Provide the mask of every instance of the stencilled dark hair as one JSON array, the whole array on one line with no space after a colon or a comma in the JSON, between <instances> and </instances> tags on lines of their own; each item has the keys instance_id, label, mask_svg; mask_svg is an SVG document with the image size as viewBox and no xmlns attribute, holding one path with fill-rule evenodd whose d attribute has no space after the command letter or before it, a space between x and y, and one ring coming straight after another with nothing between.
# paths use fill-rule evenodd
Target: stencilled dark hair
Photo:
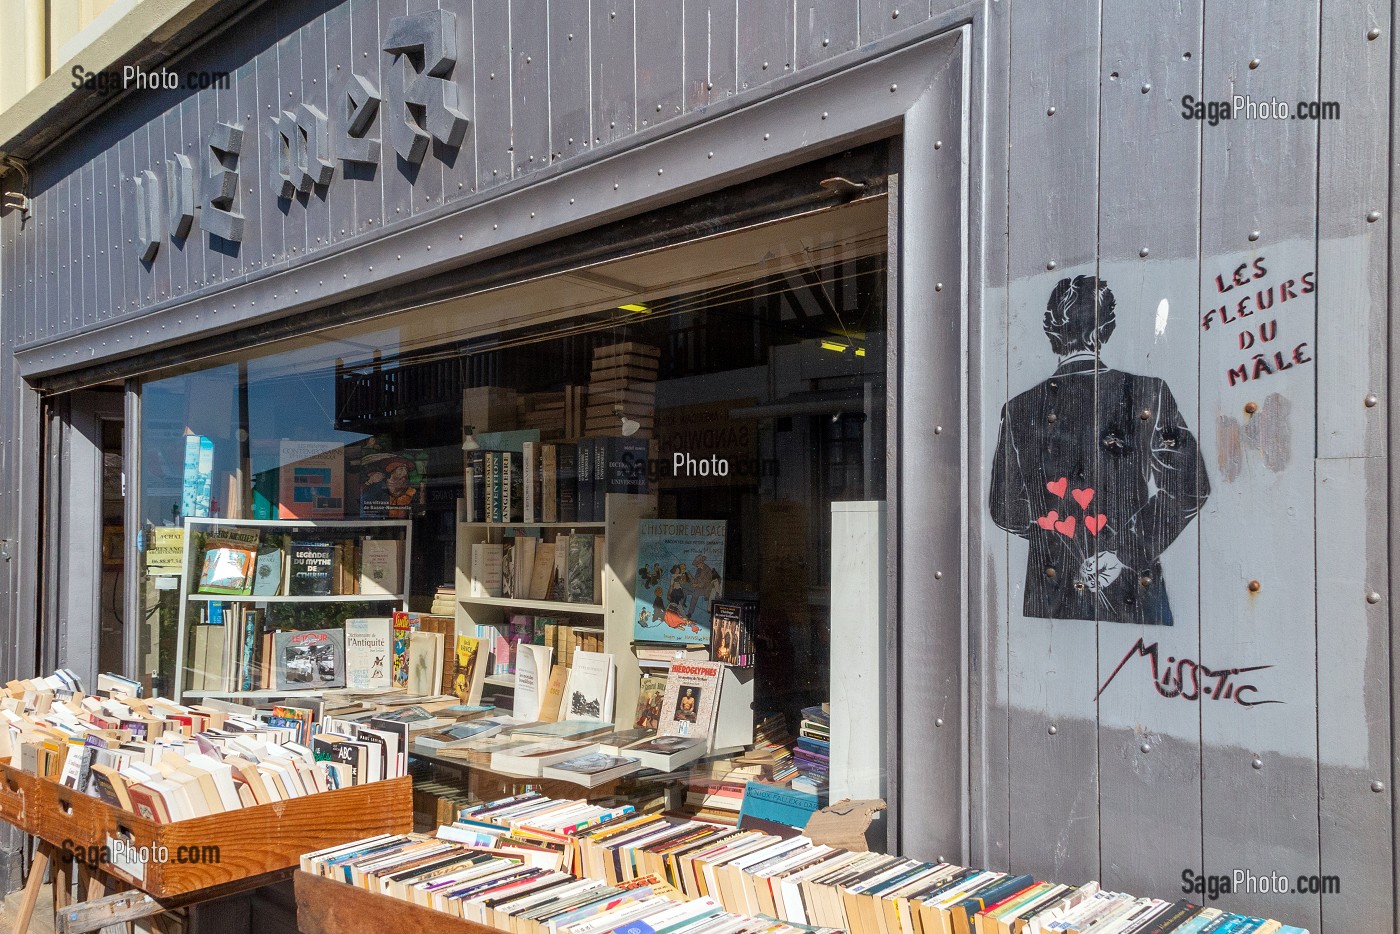
<instances>
[{"instance_id":1,"label":"stencilled dark hair","mask_svg":"<svg viewBox=\"0 0 1400 934\"><path fill-rule=\"evenodd\" d=\"M1105 281L1089 274L1059 280L1051 292L1044 317L1044 330L1055 353L1060 356L1087 350L1096 350L1109 339L1115 327L1115 297Z\"/></svg>"}]
</instances>

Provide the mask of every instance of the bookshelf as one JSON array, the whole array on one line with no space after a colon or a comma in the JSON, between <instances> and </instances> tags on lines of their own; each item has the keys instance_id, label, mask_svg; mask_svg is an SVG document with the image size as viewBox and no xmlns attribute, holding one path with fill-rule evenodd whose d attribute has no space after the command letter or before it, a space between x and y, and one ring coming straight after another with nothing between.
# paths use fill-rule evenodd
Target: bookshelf
<instances>
[{"instance_id":1,"label":"bookshelf","mask_svg":"<svg viewBox=\"0 0 1400 934\"><path fill-rule=\"evenodd\" d=\"M385 519L239 519L187 517L184 521L184 545L177 630L174 698L181 701L187 693L205 697L242 697L261 693L213 688L190 685L188 675L194 671L189 653L195 642L192 629L210 603L230 604L240 607L266 607L294 605L321 606L316 615L329 622L335 619L335 604L373 604L381 615L407 608L407 597L411 593L412 529L411 520ZM264 544L279 537L282 542L314 536L331 543L368 538L393 539L403 541L402 562L399 570L400 588L393 594L359 593L340 593L325 595L237 595L197 593L204 552L203 542L221 532L255 532ZM233 640L225 637L222 653L223 672L232 672L230 653ZM283 690L274 693L278 696L305 692ZM285 553L282 561L291 560Z\"/></svg>"},{"instance_id":2,"label":"bookshelf","mask_svg":"<svg viewBox=\"0 0 1400 934\"><path fill-rule=\"evenodd\" d=\"M631 647L633 632L633 604L640 520L657 516L657 502L655 494L607 494L604 521L531 523L466 522L464 504L459 503L458 520L456 590L458 606L457 632L470 635L478 625L492 627L503 632L507 616L515 612L531 615L587 616L601 619L578 624L579 628L603 628L604 651L613 655L616 667L615 722L629 726L636 704L641 671ZM588 530L605 538L601 604L590 604L498 597L472 597L470 583L472 546L485 543L501 544L507 530L524 530L548 536L548 531ZM498 687L513 687L514 675L489 675L485 683Z\"/></svg>"}]
</instances>

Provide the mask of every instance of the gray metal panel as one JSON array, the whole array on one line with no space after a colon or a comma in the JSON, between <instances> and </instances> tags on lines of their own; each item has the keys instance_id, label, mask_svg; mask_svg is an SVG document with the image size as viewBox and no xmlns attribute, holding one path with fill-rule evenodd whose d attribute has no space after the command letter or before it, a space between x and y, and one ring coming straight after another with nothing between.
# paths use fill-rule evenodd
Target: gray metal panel
<instances>
[{"instance_id":1,"label":"gray metal panel","mask_svg":"<svg viewBox=\"0 0 1400 934\"><path fill-rule=\"evenodd\" d=\"M178 99L170 92L163 91L159 93L164 116L150 122L147 151L148 167L155 174L161 194L162 216L157 222L156 229L162 232L160 249L152 262L155 301L173 298L177 270L183 270L185 264L184 257L171 248L164 215L168 208L168 200L164 188L166 173L165 161L173 151L180 134Z\"/></svg>"},{"instance_id":2,"label":"gray metal panel","mask_svg":"<svg viewBox=\"0 0 1400 934\"><path fill-rule=\"evenodd\" d=\"M796 40L796 65L800 70L838 54L854 49L859 43L858 31L862 20L862 9L868 3L854 4L844 0L809 0L797 3L795 10Z\"/></svg>"},{"instance_id":3,"label":"gray metal panel","mask_svg":"<svg viewBox=\"0 0 1400 934\"><path fill-rule=\"evenodd\" d=\"M142 288L144 272L137 260L138 254L133 242L135 203L133 180L135 173L135 155L136 133L117 141L118 197L123 224L117 235L118 246L117 261L119 274L123 277L124 305L114 310L113 317L120 318L133 313L143 300Z\"/></svg>"},{"instance_id":4,"label":"gray metal panel","mask_svg":"<svg viewBox=\"0 0 1400 934\"><path fill-rule=\"evenodd\" d=\"M703 108L708 104L734 96L737 92L737 0L686 0L684 15L684 60L685 106L689 109Z\"/></svg>"},{"instance_id":5,"label":"gray metal panel","mask_svg":"<svg viewBox=\"0 0 1400 934\"><path fill-rule=\"evenodd\" d=\"M1316 296L1303 294L1276 309L1224 324L1218 313L1200 337L1202 423L1216 426L1211 498L1200 517L1202 629L1200 661L1213 668L1272 665L1249 676L1259 695L1283 703L1243 708L1226 700L1201 705L1203 868L1209 874L1256 867L1293 877L1318 871L1317 644L1314 526L1317 363L1295 364L1280 373L1252 371L1250 381L1231 386L1226 372L1254 356L1241 337L1276 319L1279 332L1267 349L1289 355L1301 343L1316 347ZM1218 307L1237 308L1241 291L1247 298L1284 282L1313 270L1316 249L1313 211L1317 172L1317 124L1302 121L1237 119L1206 128L1202 147L1201 320ZM1213 100L1232 92L1257 100L1316 100L1318 47L1315 4L1236 0L1206 7L1203 90ZM1268 911L1292 924L1317 929L1321 907L1317 895L1234 895L1223 896L1218 904L1231 910ZM1298 29L1257 31L1243 49L1234 25L1265 15L1301 25ZM1241 263L1252 276L1257 258L1268 274L1222 293Z\"/></svg>"},{"instance_id":6,"label":"gray metal panel","mask_svg":"<svg viewBox=\"0 0 1400 934\"><path fill-rule=\"evenodd\" d=\"M503 184L512 178L513 152L511 97L512 72L509 43L510 33L510 6L501 0L475 0L472 4L473 36L470 64L475 84L475 130L477 170L477 188L482 191Z\"/></svg>"},{"instance_id":7,"label":"gray metal panel","mask_svg":"<svg viewBox=\"0 0 1400 934\"><path fill-rule=\"evenodd\" d=\"M541 15L539 4L521 0L513 0L510 4L510 60L512 107L513 175L518 177L536 172L549 166L551 162L550 75L550 26L547 15Z\"/></svg>"},{"instance_id":8,"label":"gray metal panel","mask_svg":"<svg viewBox=\"0 0 1400 934\"><path fill-rule=\"evenodd\" d=\"M202 198L203 176L208 174L216 164L210 155L209 142L220 123L243 127L243 145L236 164L239 181L232 211L246 218L255 205L250 199L249 189L256 187L261 178L249 169L255 160L245 161L243 153L255 148L257 127L244 119L245 110L241 107L237 85L231 82L229 88L208 89L200 93L200 145L195 151L198 155L196 174L198 180L197 201ZM207 231L200 231L200 243L206 247L205 285L235 280L242 274L244 257L250 251L244 245L248 232L245 226L243 243L212 237Z\"/></svg>"},{"instance_id":9,"label":"gray metal panel","mask_svg":"<svg viewBox=\"0 0 1400 934\"><path fill-rule=\"evenodd\" d=\"M552 160L565 160L583 153L592 143L589 45L591 37L589 22L589 0L549 0L548 7L550 60L549 65L549 113Z\"/></svg>"},{"instance_id":10,"label":"gray metal panel","mask_svg":"<svg viewBox=\"0 0 1400 934\"><path fill-rule=\"evenodd\" d=\"M257 189L259 240L249 242L244 268L251 273L280 264L285 250L285 227L289 202L276 196L267 179L268 169L264 161L272 158L267 135L271 130L270 121L283 111L278 68L279 58L277 23L273 16L264 15L256 18L253 28L258 29L259 39L255 70L256 96L255 121L244 127L244 139L250 143L255 140L259 155L256 161L257 173L243 176L244 192L251 186Z\"/></svg>"},{"instance_id":11,"label":"gray metal panel","mask_svg":"<svg viewBox=\"0 0 1400 934\"><path fill-rule=\"evenodd\" d=\"M389 35L393 18L407 16L407 0L380 0L378 12L378 34L374 42L381 50L379 54L381 79L380 90L386 102L381 109L383 152L379 172L383 180L383 204L382 215L375 219L370 229L392 226L412 216L412 186L410 180L415 168L395 153L388 131L389 121L402 118L389 103L391 96L388 90L390 83L401 80L399 66L392 55L382 50L382 37ZM463 46L461 29L464 16L458 15L458 49L471 48L470 44ZM424 161L429 161L434 155L430 150ZM459 62L458 70L463 68Z\"/></svg>"},{"instance_id":12,"label":"gray metal panel","mask_svg":"<svg viewBox=\"0 0 1400 934\"><path fill-rule=\"evenodd\" d=\"M1394 847L1390 817L1395 803L1390 778L1392 754L1388 708L1391 693L1390 636L1384 605L1367 603L1364 595L1379 588L1386 570L1385 484L1387 467L1381 458L1319 459L1317 474L1318 619L1325 622L1325 636L1317 644L1320 871L1342 879L1342 892L1322 896L1322 930L1394 930L1394 901L1379 894L1392 890Z\"/></svg>"},{"instance_id":13,"label":"gray metal panel","mask_svg":"<svg viewBox=\"0 0 1400 934\"><path fill-rule=\"evenodd\" d=\"M738 86L740 92L753 90L785 76L794 70L794 11L793 0L742 0L738 6Z\"/></svg>"},{"instance_id":14,"label":"gray metal panel","mask_svg":"<svg viewBox=\"0 0 1400 934\"><path fill-rule=\"evenodd\" d=\"M325 17L325 37L327 65L326 88L327 106L325 111L330 122L332 138L331 157L335 165L335 177L325 193L329 227L329 244L337 243L354 233L355 191L358 185L355 175L360 165L342 161L337 128L337 113L345 110L345 88L353 71L363 74L364 68L354 55L352 21L353 0L330 5ZM368 135L377 139L379 123L377 118Z\"/></svg>"},{"instance_id":15,"label":"gray metal panel","mask_svg":"<svg viewBox=\"0 0 1400 934\"><path fill-rule=\"evenodd\" d=\"M458 60L452 74L452 80L458 87L460 107L468 120L466 134L460 147L452 149L434 145L429 157L439 159L443 182L444 200L449 201L469 196L477 190L477 119L474 109L476 78L473 60L474 23L472 4L463 2L450 7L456 14Z\"/></svg>"},{"instance_id":16,"label":"gray metal panel","mask_svg":"<svg viewBox=\"0 0 1400 934\"><path fill-rule=\"evenodd\" d=\"M298 103L314 107L326 118L327 145L326 153L335 166L329 186L315 186L303 197L307 252L313 252L330 245L332 220L328 200L330 191L342 180L339 162L335 161L328 85L335 70L329 64L325 7L329 5L328 0L317 0L313 3L303 3L306 22L300 31L302 47L302 77ZM437 202L441 201L440 170L432 175L437 181L434 194ZM419 197L429 194L428 179L421 179L425 186Z\"/></svg>"},{"instance_id":17,"label":"gray metal panel","mask_svg":"<svg viewBox=\"0 0 1400 934\"><path fill-rule=\"evenodd\" d=\"M238 207L244 219L243 228L244 240L232 265L219 264L216 268L212 256L207 256L203 279L208 286L216 274L243 276L257 269L261 261L263 209L261 203L266 187L263 181L261 156L263 119L260 111L258 79L258 53L265 49L257 20L246 21L238 39L237 50L240 54L230 62L231 91L227 92L233 96L236 107L233 112L234 121L243 127L244 147L239 159L240 177ZM216 98L213 115L201 101L200 116L201 147L207 146L207 138L216 117L224 113ZM207 171L202 161L196 165L196 175L199 179ZM201 246L207 242L207 234L199 232Z\"/></svg>"},{"instance_id":18,"label":"gray metal panel","mask_svg":"<svg viewBox=\"0 0 1400 934\"><path fill-rule=\"evenodd\" d=\"M417 215L441 205L444 199L444 169L442 159L444 155L453 156L458 151L450 150L435 141L430 145L428 154L410 177L414 178L410 214ZM438 0L408 0L408 13L412 14L439 9ZM459 60L453 71L454 76L461 77L472 71L461 50L470 47L459 44ZM461 101L470 101L469 88L461 88Z\"/></svg>"},{"instance_id":19,"label":"gray metal panel","mask_svg":"<svg viewBox=\"0 0 1400 934\"><path fill-rule=\"evenodd\" d=\"M639 127L655 126L683 113L685 57L683 5L675 2L649 3L644 2L637 5L635 13L637 119Z\"/></svg>"},{"instance_id":20,"label":"gray metal panel","mask_svg":"<svg viewBox=\"0 0 1400 934\"><path fill-rule=\"evenodd\" d=\"M968 309L965 283L967 196L964 162L966 155L967 28L956 33L956 45L927 92L905 117L905 167L901 174L900 355L906 363L899 369L898 551L900 592L887 598L897 600L902 624L899 640L903 677L898 685L899 747L903 752L897 784L904 792L899 804L898 838L902 854L921 859L961 859L966 851L964 812L966 763L964 750L966 641L964 539L969 519L961 496L928 496L929 477L964 477L965 389L959 360L964 360ZM911 366L907 361L938 361L936 366Z\"/></svg>"},{"instance_id":21,"label":"gray metal panel","mask_svg":"<svg viewBox=\"0 0 1400 934\"><path fill-rule=\"evenodd\" d=\"M634 125L636 101L633 0L604 0L591 10L591 81L594 145L611 142L631 135Z\"/></svg>"},{"instance_id":22,"label":"gray metal panel","mask_svg":"<svg viewBox=\"0 0 1400 934\"><path fill-rule=\"evenodd\" d=\"M106 222L106 230L101 232L104 242L103 247L108 263L108 275L110 283L110 301L99 310L98 320L102 321L121 312L126 306L126 265L123 247L124 228L123 179L121 172L120 139L104 153Z\"/></svg>"},{"instance_id":23,"label":"gray metal panel","mask_svg":"<svg viewBox=\"0 0 1400 934\"><path fill-rule=\"evenodd\" d=\"M74 241L78 234L73 199L77 181L74 175L69 174L61 177L53 191L54 197L55 221L58 226L55 270L57 274L55 291L56 305L50 312L51 328L60 334L73 328L72 313L74 294L74 282L78 274L77 265L74 258Z\"/></svg>"},{"instance_id":24,"label":"gray metal panel","mask_svg":"<svg viewBox=\"0 0 1400 934\"><path fill-rule=\"evenodd\" d=\"M302 19L295 4L278 4L279 38L277 45L277 53L279 88L279 115L295 111L302 95L302 77L305 64L303 54L303 35L298 27ZM295 261L305 253L308 245L306 220L305 196L299 193L288 200L278 198L278 208L283 210L284 253L281 259L283 264ZM408 214L406 201L404 215Z\"/></svg>"},{"instance_id":25,"label":"gray metal panel","mask_svg":"<svg viewBox=\"0 0 1400 934\"><path fill-rule=\"evenodd\" d=\"M1011 21L1010 106L1008 344L1011 366L1008 393L1013 397L1051 375L1057 363L1041 329L1042 311L1053 285L1060 277L1094 272L1097 219L1098 2L1074 1L1058 8L1056 29L1048 32L1036 17L1013 16ZM1098 746L1095 702L1097 640L1092 621L1027 618L1024 612L1026 574L1046 574L1045 568L1028 568L1027 544L1013 536L1008 561L1008 666L1010 686L1010 803L1009 868L1045 879L1099 877Z\"/></svg>"},{"instance_id":26,"label":"gray metal panel","mask_svg":"<svg viewBox=\"0 0 1400 934\"><path fill-rule=\"evenodd\" d=\"M79 224L82 246L81 259L83 286L81 313L78 317L78 326L88 326L95 323L99 301L105 302L107 298L105 279L105 261L98 252L98 228L105 226L102 214L102 206L97 203L99 196L100 156L84 164L82 171L82 196L80 205L83 221Z\"/></svg>"},{"instance_id":27,"label":"gray metal panel","mask_svg":"<svg viewBox=\"0 0 1400 934\"><path fill-rule=\"evenodd\" d=\"M1183 121L1174 102L1199 90L1201 79L1201 7L1145 2L1104 5L1100 75L1099 274L1115 292L1117 326L1101 355L1106 366L1163 379L1190 429L1198 438L1204 430L1197 397L1198 352L1197 291L1198 241L1197 213L1202 125ZM1167 898L1186 867L1199 867L1201 858L1200 822L1181 818L1200 808L1200 712L1196 703L1159 694L1142 658L1133 657L1099 698L1099 798L1101 881L1104 887ZM1112 623L1098 627L1098 684L1105 684L1139 637L1159 646L1161 659L1200 659L1199 527L1191 522L1173 543L1156 542L1175 625L1150 629ZM1173 827L1143 847L1143 827Z\"/></svg>"},{"instance_id":28,"label":"gray metal panel","mask_svg":"<svg viewBox=\"0 0 1400 934\"><path fill-rule=\"evenodd\" d=\"M344 176L341 188L353 185L354 209L353 223L348 221L337 226L335 235L349 238L373 230L383 216L385 176L395 170L393 149L386 136L388 113L383 101L385 90L383 66L388 57L382 52L379 40L379 0L351 0L352 59L354 73L362 76L380 92L381 100L378 116L369 133L380 140L381 155L379 164L372 166L359 166L349 169L342 162L339 167ZM474 184L474 163L467 158L468 184ZM458 48L463 48L463 39L459 31ZM469 20L470 16L459 16L459 30L463 19ZM464 160L460 155L456 167L461 168Z\"/></svg>"},{"instance_id":29,"label":"gray metal panel","mask_svg":"<svg viewBox=\"0 0 1400 934\"><path fill-rule=\"evenodd\" d=\"M860 44L867 44L896 33L906 30L928 18L930 11L930 4L901 2L901 0L859 0L859 12ZM946 6L946 2L939 5Z\"/></svg>"},{"instance_id":30,"label":"gray metal panel","mask_svg":"<svg viewBox=\"0 0 1400 934\"><path fill-rule=\"evenodd\" d=\"M156 171L162 196L163 216L160 223L162 234L160 252L166 255L169 265L169 277L172 296L179 296L198 287L204 265L201 238L191 226L191 236L182 240L176 238L169 222L172 208L170 196L171 175L168 164L176 152L189 153L190 144L197 140L199 127L198 106L202 95L193 95L184 99L179 105L167 111L162 121L167 145L156 160ZM192 165L200 165L198 161L191 159ZM197 264L199 272L194 269Z\"/></svg>"},{"instance_id":31,"label":"gray metal panel","mask_svg":"<svg viewBox=\"0 0 1400 934\"><path fill-rule=\"evenodd\" d=\"M1393 63L1391 9L1379 4L1330 3L1321 19L1321 82L1318 99L1339 102L1341 119L1319 122L1318 225L1318 300L1327 311L1328 327L1318 334L1318 365L1330 378L1318 380L1318 457L1377 456L1386 452L1383 408L1364 406L1366 395L1379 392L1384 380L1384 334L1388 232L1383 222L1391 139L1380 128L1386 124L1391 104L1387 78Z\"/></svg>"}]
</instances>

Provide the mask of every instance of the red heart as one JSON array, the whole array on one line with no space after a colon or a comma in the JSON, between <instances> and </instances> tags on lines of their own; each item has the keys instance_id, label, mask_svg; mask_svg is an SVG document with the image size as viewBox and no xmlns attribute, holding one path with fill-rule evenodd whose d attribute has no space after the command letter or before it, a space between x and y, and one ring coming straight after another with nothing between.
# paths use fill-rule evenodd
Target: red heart
<instances>
[{"instance_id":1,"label":"red heart","mask_svg":"<svg viewBox=\"0 0 1400 934\"><path fill-rule=\"evenodd\" d=\"M1054 526L1059 517L1058 510L1052 510L1046 515L1036 519L1037 524L1044 530L1051 530Z\"/></svg>"},{"instance_id":2,"label":"red heart","mask_svg":"<svg viewBox=\"0 0 1400 934\"><path fill-rule=\"evenodd\" d=\"M1045 487L1051 492L1058 497L1063 498L1066 492L1068 484L1068 478L1062 477L1055 481L1048 482Z\"/></svg>"},{"instance_id":3,"label":"red heart","mask_svg":"<svg viewBox=\"0 0 1400 934\"><path fill-rule=\"evenodd\" d=\"M1074 533L1076 525L1076 518L1071 515L1054 524L1055 530L1068 537L1072 537Z\"/></svg>"},{"instance_id":4,"label":"red heart","mask_svg":"<svg viewBox=\"0 0 1400 934\"><path fill-rule=\"evenodd\" d=\"M1079 505L1083 509L1087 509L1094 497L1095 491L1090 487L1085 489L1076 489L1071 492L1072 497Z\"/></svg>"},{"instance_id":5,"label":"red heart","mask_svg":"<svg viewBox=\"0 0 1400 934\"><path fill-rule=\"evenodd\" d=\"M1097 536L1098 532L1106 525L1107 517L1105 514L1098 514L1097 516L1089 515L1084 518L1084 525L1092 535Z\"/></svg>"}]
</instances>

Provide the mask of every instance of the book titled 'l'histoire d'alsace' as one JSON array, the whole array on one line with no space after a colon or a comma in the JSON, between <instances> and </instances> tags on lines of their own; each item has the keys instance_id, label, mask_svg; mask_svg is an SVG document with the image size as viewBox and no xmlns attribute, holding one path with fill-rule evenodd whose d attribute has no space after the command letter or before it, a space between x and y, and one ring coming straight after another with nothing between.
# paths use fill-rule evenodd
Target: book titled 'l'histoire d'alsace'
<instances>
[{"instance_id":1,"label":"book titled 'l'histoire d'alsace'","mask_svg":"<svg viewBox=\"0 0 1400 934\"><path fill-rule=\"evenodd\" d=\"M722 596L725 564L726 521L720 520L644 519L640 522L633 639L639 642L706 644L710 643L713 602Z\"/></svg>"}]
</instances>

